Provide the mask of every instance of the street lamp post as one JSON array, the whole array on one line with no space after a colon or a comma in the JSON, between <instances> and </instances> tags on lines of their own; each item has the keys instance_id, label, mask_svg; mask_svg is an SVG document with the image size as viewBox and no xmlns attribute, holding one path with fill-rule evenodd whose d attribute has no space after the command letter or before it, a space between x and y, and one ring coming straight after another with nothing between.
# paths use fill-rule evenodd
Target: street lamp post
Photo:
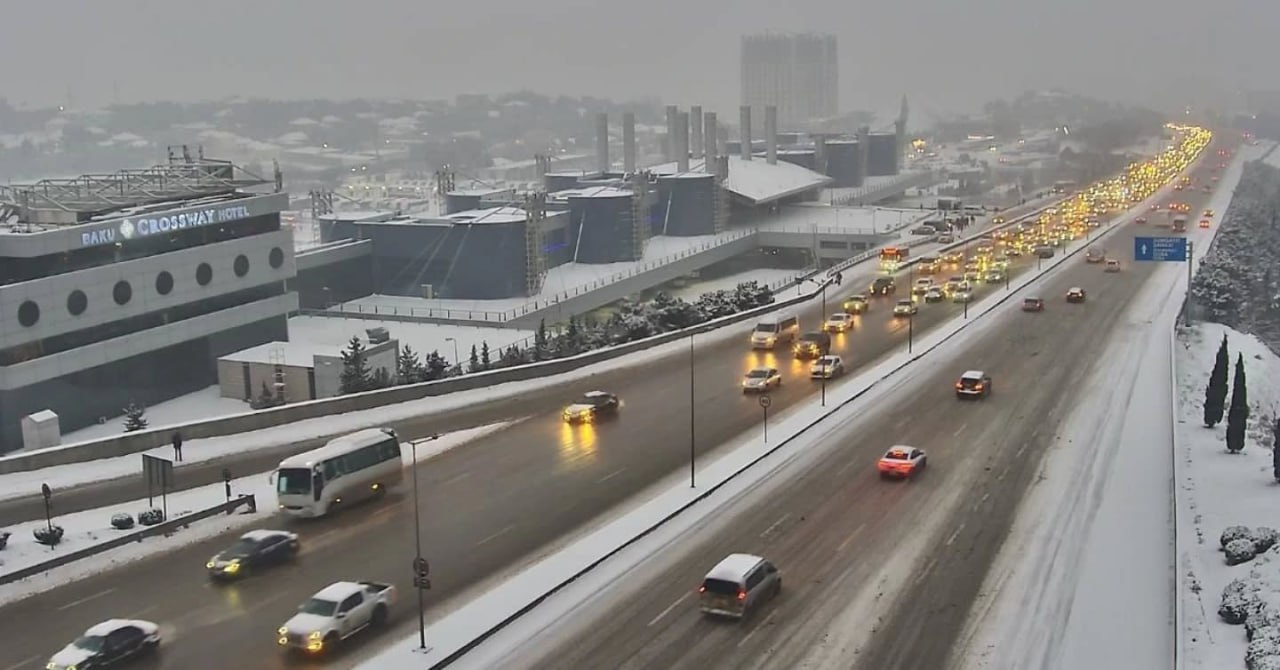
<instances>
[{"instance_id":1,"label":"street lamp post","mask_svg":"<svg viewBox=\"0 0 1280 670\"><path fill-rule=\"evenodd\" d=\"M415 575L414 584L417 595L420 649L426 650L425 637L425 616L424 591L429 584L426 580L428 576L427 563L423 556L421 538L421 531L418 474L417 445L421 442L433 441L439 438L439 434L411 441L412 473L415 535L415 554L414 567Z\"/></svg>"},{"instance_id":2,"label":"street lamp post","mask_svg":"<svg viewBox=\"0 0 1280 670\"><path fill-rule=\"evenodd\" d=\"M458 350L458 346L456 338L452 337L446 337L444 341L453 343L453 349L455 354L454 359L455 367L461 367Z\"/></svg>"},{"instance_id":3,"label":"street lamp post","mask_svg":"<svg viewBox=\"0 0 1280 670\"><path fill-rule=\"evenodd\" d=\"M690 488L696 488L696 436L695 411L696 405L695 382L695 361L694 332L690 332L689 341L689 376L690 380L689 393L690 441L689 445L690 465Z\"/></svg>"},{"instance_id":4,"label":"street lamp post","mask_svg":"<svg viewBox=\"0 0 1280 670\"><path fill-rule=\"evenodd\" d=\"M918 306L915 304L914 287L914 274L915 264L909 267L909 287L908 287L911 303L911 309L908 314L908 354L912 353L913 347L913 327L915 312Z\"/></svg>"}]
</instances>

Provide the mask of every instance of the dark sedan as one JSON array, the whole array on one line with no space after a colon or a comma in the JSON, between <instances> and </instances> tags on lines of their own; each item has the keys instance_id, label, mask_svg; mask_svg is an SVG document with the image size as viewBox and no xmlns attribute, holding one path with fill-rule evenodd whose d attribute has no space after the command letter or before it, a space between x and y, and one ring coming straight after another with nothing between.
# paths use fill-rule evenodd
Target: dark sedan
<instances>
[{"instance_id":1,"label":"dark sedan","mask_svg":"<svg viewBox=\"0 0 1280 670\"><path fill-rule=\"evenodd\" d=\"M217 579L234 579L242 577L250 571L291 561L298 555L300 548L298 536L289 531L260 529L246 533L230 547L211 558L206 565L210 577Z\"/></svg>"}]
</instances>

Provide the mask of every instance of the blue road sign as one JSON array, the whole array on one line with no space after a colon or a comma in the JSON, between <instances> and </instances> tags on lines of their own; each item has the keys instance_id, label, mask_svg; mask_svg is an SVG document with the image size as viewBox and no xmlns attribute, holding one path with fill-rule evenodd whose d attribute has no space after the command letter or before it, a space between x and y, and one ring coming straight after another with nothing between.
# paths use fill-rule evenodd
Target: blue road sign
<instances>
[{"instance_id":1,"label":"blue road sign","mask_svg":"<svg viewBox=\"0 0 1280 670\"><path fill-rule=\"evenodd\" d=\"M1186 262L1188 257L1188 240L1183 237L1136 237L1134 248L1134 261Z\"/></svg>"}]
</instances>

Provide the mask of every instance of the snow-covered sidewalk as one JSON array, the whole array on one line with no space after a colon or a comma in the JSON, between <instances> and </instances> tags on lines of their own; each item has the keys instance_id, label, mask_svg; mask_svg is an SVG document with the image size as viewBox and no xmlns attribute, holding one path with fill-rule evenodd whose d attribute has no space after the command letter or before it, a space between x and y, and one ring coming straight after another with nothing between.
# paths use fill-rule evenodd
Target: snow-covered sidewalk
<instances>
[{"instance_id":1,"label":"snow-covered sidewalk","mask_svg":"<svg viewBox=\"0 0 1280 670\"><path fill-rule=\"evenodd\" d=\"M239 513L202 520L167 537L154 537L59 567L37 576L0 586L0 605L77 580L150 555L173 550L239 528L262 523L272 517L275 506L275 490L268 477L273 473L263 472L231 480L232 496L254 495L258 508L257 514ZM0 574L6 574L46 561L61 553L78 550L142 528L140 524L129 530L115 530L110 522L113 513L124 512L134 515L151 507L160 508L163 501L157 491L151 506L145 498L107 508L90 510L55 517L52 522L65 530L62 542L54 549L36 543L32 534L34 530L45 525L44 519L2 529L12 533L6 548L0 551ZM224 484L219 483L167 494L168 517L172 519L225 502ZM417 449L417 460L421 462L502 428L508 424L496 424L488 426L445 434L433 441L424 443ZM402 459L407 468L411 463L412 451L406 443L402 448Z\"/></svg>"}]
</instances>

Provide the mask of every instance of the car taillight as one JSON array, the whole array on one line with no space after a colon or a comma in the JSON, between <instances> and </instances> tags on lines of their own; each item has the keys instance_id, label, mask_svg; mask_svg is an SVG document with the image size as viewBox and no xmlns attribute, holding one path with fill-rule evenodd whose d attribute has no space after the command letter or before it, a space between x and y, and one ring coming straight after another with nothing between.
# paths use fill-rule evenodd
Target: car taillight
<instances>
[{"instance_id":1,"label":"car taillight","mask_svg":"<svg viewBox=\"0 0 1280 670\"><path fill-rule=\"evenodd\" d=\"M699 587L698 591L700 594L706 592L706 588L705 585Z\"/></svg>"},{"instance_id":2,"label":"car taillight","mask_svg":"<svg viewBox=\"0 0 1280 670\"><path fill-rule=\"evenodd\" d=\"M737 597L739 601L745 601L747 594L748 593L744 590L739 590Z\"/></svg>"},{"instance_id":3,"label":"car taillight","mask_svg":"<svg viewBox=\"0 0 1280 670\"><path fill-rule=\"evenodd\" d=\"M982 383L978 383L974 385L975 390L979 390L979 391L983 389L983 385Z\"/></svg>"},{"instance_id":4,"label":"car taillight","mask_svg":"<svg viewBox=\"0 0 1280 670\"><path fill-rule=\"evenodd\" d=\"M957 389L961 389L963 388L963 384L961 382L957 382L955 385L956 390Z\"/></svg>"}]
</instances>

